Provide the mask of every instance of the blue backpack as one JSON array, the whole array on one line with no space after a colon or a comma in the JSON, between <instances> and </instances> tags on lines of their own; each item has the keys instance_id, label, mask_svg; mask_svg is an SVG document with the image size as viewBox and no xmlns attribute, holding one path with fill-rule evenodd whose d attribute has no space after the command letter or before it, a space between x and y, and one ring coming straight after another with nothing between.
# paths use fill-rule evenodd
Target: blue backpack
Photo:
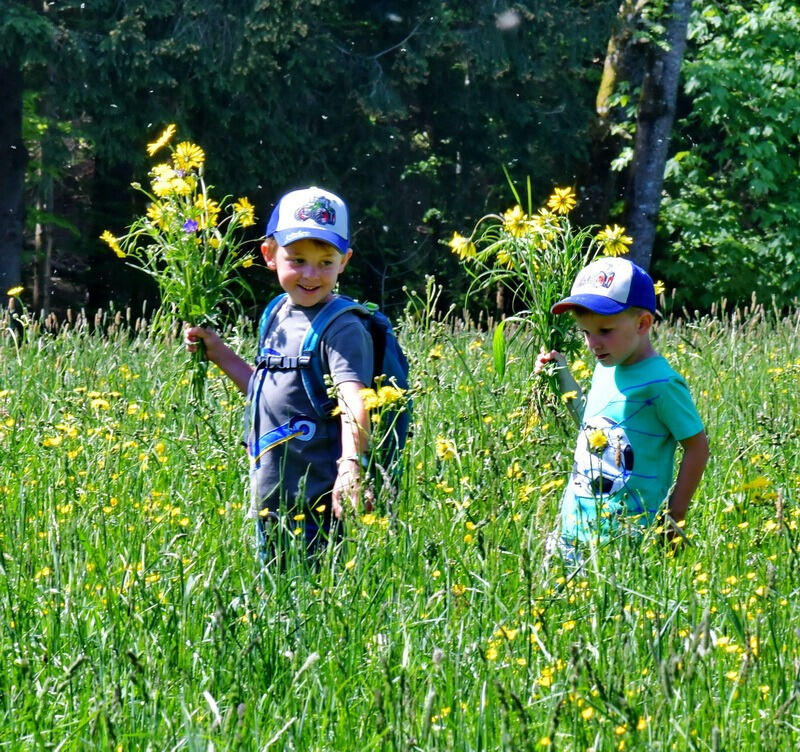
<instances>
[{"instance_id":1,"label":"blue backpack","mask_svg":"<svg viewBox=\"0 0 800 752\"><path fill-rule=\"evenodd\" d=\"M308 398L319 418L329 419L338 402L329 395L325 382L320 349L322 338L328 326L339 316L346 312L353 312L361 318L372 338L374 357L372 386L376 391L382 386L393 386L407 392L409 386L409 364L396 337L390 320L373 304L362 304L346 296L335 295L321 309L309 327L296 358L281 357L283 367L299 368ZM384 472L396 477L400 470L399 455L407 440L411 418L411 401L406 396L394 410L390 405L382 409L379 441L374 458ZM265 339L275 315L286 299L288 294L282 293L269 302L260 318L258 338L258 361L268 360L270 356L265 347Z\"/></svg>"}]
</instances>

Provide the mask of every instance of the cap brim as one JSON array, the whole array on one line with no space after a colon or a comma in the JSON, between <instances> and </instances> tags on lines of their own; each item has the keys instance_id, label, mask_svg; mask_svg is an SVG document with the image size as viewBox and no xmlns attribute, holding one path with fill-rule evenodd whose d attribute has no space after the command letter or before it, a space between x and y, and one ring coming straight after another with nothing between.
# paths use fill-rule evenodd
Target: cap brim
<instances>
[{"instance_id":1,"label":"cap brim","mask_svg":"<svg viewBox=\"0 0 800 752\"><path fill-rule=\"evenodd\" d=\"M346 253L349 247L349 241L336 233L315 228L303 227L291 228L279 231L275 231L272 235L280 246L286 246L303 239L316 239L327 243L333 246L342 254Z\"/></svg>"},{"instance_id":2,"label":"cap brim","mask_svg":"<svg viewBox=\"0 0 800 752\"><path fill-rule=\"evenodd\" d=\"M631 306L621 303L607 297L589 294L577 294L564 299L558 302L551 307L551 313L556 314L560 314L575 308L580 307L602 315L613 315L622 312Z\"/></svg>"}]
</instances>

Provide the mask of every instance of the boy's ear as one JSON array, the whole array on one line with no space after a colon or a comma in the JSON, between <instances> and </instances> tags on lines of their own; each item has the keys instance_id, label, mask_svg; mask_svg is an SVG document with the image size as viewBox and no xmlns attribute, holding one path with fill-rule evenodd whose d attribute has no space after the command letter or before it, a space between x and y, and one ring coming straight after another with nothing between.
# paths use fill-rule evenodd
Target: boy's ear
<instances>
[{"instance_id":1,"label":"boy's ear","mask_svg":"<svg viewBox=\"0 0 800 752\"><path fill-rule=\"evenodd\" d=\"M654 315L652 312L644 310L639 316L638 323L638 330L639 334L647 334L652 327L654 322Z\"/></svg>"},{"instance_id":2,"label":"boy's ear","mask_svg":"<svg viewBox=\"0 0 800 752\"><path fill-rule=\"evenodd\" d=\"M352 248L348 248L348 249L345 253L341 255L340 268L340 272L344 270L351 257L353 253Z\"/></svg>"},{"instance_id":3,"label":"boy's ear","mask_svg":"<svg viewBox=\"0 0 800 752\"><path fill-rule=\"evenodd\" d=\"M276 269L275 254L276 247L275 244L268 239L261 244L261 252L267 267L272 270Z\"/></svg>"}]
</instances>

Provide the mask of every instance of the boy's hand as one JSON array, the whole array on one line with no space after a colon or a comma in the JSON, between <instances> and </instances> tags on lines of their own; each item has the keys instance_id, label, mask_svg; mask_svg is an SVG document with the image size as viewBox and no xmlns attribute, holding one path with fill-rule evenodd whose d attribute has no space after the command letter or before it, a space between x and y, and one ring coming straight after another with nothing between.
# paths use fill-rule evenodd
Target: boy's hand
<instances>
[{"instance_id":1,"label":"boy's hand","mask_svg":"<svg viewBox=\"0 0 800 752\"><path fill-rule=\"evenodd\" d=\"M337 475L332 492L332 511L336 519L341 519L345 513L345 502L349 499L353 512L358 511L359 501L363 499L365 512L370 512L372 508L372 496L363 480L363 471L358 460L354 458L346 458L338 463Z\"/></svg>"},{"instance_id":2,"label":"boy's hand","mask_svg":"<svg viewBox=\"0 0 800 752\"><path fill-rule=\"evenodd\" d=\"M184 332L184 343L189 352L196 352L198 348L198 343L202 342L205 348L206 353L217 348L222 341L220 337L212 330L201 327L193 326L195 327L187 327Z\"/></svg>"},{"instance_id":3,"label":"boy's hand","mask_svg":"<svg viewBox=\"0 0 800 752\"><path fill-rule=\"evenodd\" d=\"M553 363L558 367L562 368L567 366L565 357L559 352L555 350L548 351L542 350L539 353L536 359L534 367L534 373L538 375L545 371L546 368L549 363Z\"/></svg>"}]
</instances>

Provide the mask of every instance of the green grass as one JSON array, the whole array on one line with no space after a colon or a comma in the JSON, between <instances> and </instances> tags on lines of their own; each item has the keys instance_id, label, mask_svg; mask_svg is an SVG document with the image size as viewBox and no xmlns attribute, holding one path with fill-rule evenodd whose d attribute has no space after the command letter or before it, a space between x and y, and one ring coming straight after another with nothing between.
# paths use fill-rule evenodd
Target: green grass
<instances>
[{"instance_id":1,"label":"green grass","mask_svg":"<svg viewBox=\"0 0 800 752\"><path fill-rule=\"evenodd\" d=\"M760 308L660 324L656 346L689 380L709 432L713 457L687 520L691 545L674 556L653 540L636 547L619 541L597 551L577 576L543 565L545 536L555 525L561 483L571 464L573 432L560 401L543 397L531 375L535 344L516 338L503 382L492 372L491 336L419 303L403 324L402 340L414 363L415 427L398 498L381 500L374 515L350 520L344 545L312 573L292 544L284 573L258 571L247 508L247 465L240 443L242 399L217 372L202 409L191 403L181 344L151 338L105 316L94 334L79 321L54 333L27 319L21 327L4 317L0 337L0 646L0 747L8 749L115 750L525 750L732 750L794 749L799 743L800 652L798 632L800 437L800 314L784 318ZM254 344L242 329L229 335L243 353ZM448 442L447 460L436 455L437 440Z\"/></svg>"}]
</instances>

